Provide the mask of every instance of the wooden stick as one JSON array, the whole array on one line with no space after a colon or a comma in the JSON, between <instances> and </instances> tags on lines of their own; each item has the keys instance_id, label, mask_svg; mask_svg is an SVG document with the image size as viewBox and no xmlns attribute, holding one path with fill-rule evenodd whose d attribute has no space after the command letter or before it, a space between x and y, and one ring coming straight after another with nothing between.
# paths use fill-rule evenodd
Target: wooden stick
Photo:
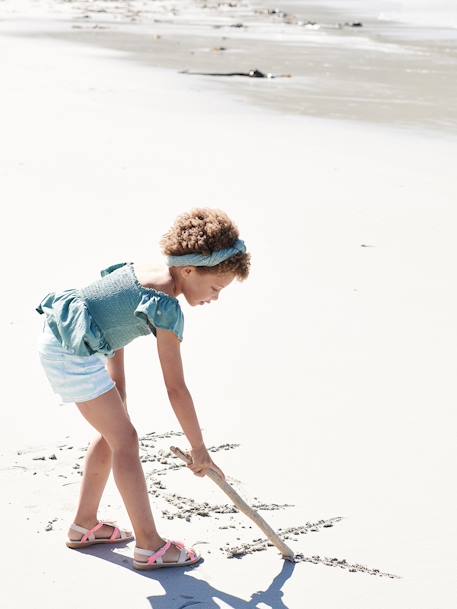
<instances>
[{"instance_id":1,"label":"wooden stick","mask_svg":"<svg viewBox=\"0 0 457 609\"><path fill-rule=\"evenodd\" d=\"M294 553L283 541L260 515L244 501L234 489L213 469L209 469L206 475L210 477L228 496L239 510L249 517L263 532L272 543L278 548L281 553L283 558L288 560L293 561L294 557ZM192 464L192 458L177 447L171 446L170 449L173 454L181 459L187 464Z\"/></svg>"}]
</instances>

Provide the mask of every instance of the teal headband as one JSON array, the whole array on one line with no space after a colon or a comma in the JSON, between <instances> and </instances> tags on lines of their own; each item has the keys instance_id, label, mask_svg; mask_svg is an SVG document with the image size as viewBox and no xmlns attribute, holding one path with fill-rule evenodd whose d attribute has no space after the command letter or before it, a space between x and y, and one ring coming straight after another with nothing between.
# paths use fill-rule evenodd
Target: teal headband
<instances>
[{"instance_id":1,"label":"teal headband","mask_svg":"<svg viewBox=\"0 0 457 609\"><path fill-rule=\"evenodd\" d=\"M208 255L204 255L199 253L194 253L176 256L168 256L166 260L168 266L215 266L238 253L244 253L246 249L244 241L238 239L232 247L215 251Z\"/></svg>"}]
</instances>

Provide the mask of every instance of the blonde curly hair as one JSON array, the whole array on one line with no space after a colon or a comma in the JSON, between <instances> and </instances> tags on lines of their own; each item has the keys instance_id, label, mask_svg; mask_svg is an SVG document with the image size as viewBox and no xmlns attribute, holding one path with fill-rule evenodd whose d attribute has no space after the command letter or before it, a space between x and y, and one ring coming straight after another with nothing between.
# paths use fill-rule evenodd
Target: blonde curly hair
<instances>
[{"instance_id":1,"label":"blonde curly hair","mask_svg":"<svg viewBox=\"0 0 457 609\"><path fill-rule=\"evenodd\" d=\"M239 237L239 230L232 220L221 209L203 208L194 208L190 212L186 212L178 216L174 224L161 238L160 245L164 255L176 256L194 253L206 255L212 252L231 247ZM249 273L251 255L247 252L236 254L215 266L211 267L197 266L197 270L202 273L209 272L218 273L234 273L237 279L241 281L247 278Z\"/></svg>"}]
</instances>

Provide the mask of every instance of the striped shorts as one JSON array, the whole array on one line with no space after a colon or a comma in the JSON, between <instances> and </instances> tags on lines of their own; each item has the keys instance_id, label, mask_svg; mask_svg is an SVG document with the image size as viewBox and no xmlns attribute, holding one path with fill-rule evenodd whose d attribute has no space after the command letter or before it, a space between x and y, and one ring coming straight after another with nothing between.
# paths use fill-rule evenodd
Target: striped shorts
<instances>
[{"instance_id":1,"label":"striped shorts","mask_svg":"<svg viewBox=\"0 0 457 609\"><path fill-rule=\"evenodd\" d=\"M99 353L87 356L79 356L62 347L49 326L45 321L38 339L38 351L40 360L52 389L61 399L62 403L83 402L94 399L112 389L115 385L106 367L106 355Z\"/></svg>"}]
</instances>

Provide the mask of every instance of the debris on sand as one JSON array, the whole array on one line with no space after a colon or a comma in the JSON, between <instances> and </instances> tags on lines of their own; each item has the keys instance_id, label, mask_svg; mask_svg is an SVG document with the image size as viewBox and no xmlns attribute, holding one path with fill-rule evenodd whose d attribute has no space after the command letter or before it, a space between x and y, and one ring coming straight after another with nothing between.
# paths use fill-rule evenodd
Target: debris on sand
<instances>
[{"instance_id":1,"label":"debris on sand","mask_svg":"<svg viewBox=\"0 0 457 609\"><path fill-rule=\"evenodd\" d=\"M56 517L55 516L52 520L48 521L47 525L45 527L45 531L49 531L53 530L53 523L57 522L58 518Z\"/></svg>"},{"instance_id":2,"label":"debris on sand","mask_svg":"<svg viewBox=\"0 0 457 609\"><path fill-rule=\"evenodd\" d=\"M210 76L225 77L240 76L254 78L265 78L269 79L285 77L283 78L289 78L293 75L289 74L285 74L275 75L271 73L265 73L257 69L252 69L247 72L230 72L222 73L208 72L204 73L196 72L191 72L187 70L183 70L178 73L182 73L180 74L199 75Z\"/></svg>"},{"instance_id":3,"label":"debris on sand","mask_svg":"<svg viewBox=\"0 0 457 609\"><path fill-rule=\"evenodd\" d=\"M314 22L309 21L305 22L301 21L299 21L298 20L297 25L305 27L307 29L315 30L319 30L321 27L320 25Z\"/></svg>"},{"instance_id":4,"label":"debris on sand","mask_svg":"<svg viewBox=\"0 0 457 609\"><path fill-rule=\"evenodd\" d=\"M364 573L380 577L387 577L393 579L400 579L400 576L385 572L356 563L352 564L345 559L341 559L334 557L330 558L326 556L322 557L318 555L306 556L302 553L296 553L293 559L293 563L307 562L345 569L349 572L355 572ZM266 550L274 545L270 541L264 538L258 538L250 542L241 544L234 547L220 547L219 549L229 558L239 558L257 552ZM305 526L294 527L283 530L279 529L280 534L282 539L290 539L290 534L296 535L318 530L317 526L324 527L333 526L333 522L341 521L343 517L335 517L326 521L321 520L313 524L308 522Z\"/></svg>"},{"instance_id":5,"label":"debris on sand","mask_svg":"<svg viewBox=\"0 0 457 609\"><path fill-rule=\"evenodd\" d=\"M387 577L393 579L401 579L401 577L397 575L381 571L378 569L373 569L359 563L351 564L345 559L322 557L318 555L314 555L311 557L307 557L302 554L296 554L294 558L294 563L305 562L310 562L314 564L321 564L326 566L343 568L352 573L355 572L364 573L380 577Z\"/></svg>"},{"instance_id":6,"label":"debris on sand","mask_svg":"<svg viewBox=\"0 0 457 609\"><path fill-rule=\"evenodd\" d=\"M287 17L289 15L286 12L275 8L268 8L264 9L255 9L253 13L257 14L274 15L283 18Z\"/></svg>"},{"instance_id":7,"label":"debris on sand","mask_svg":"<svg viewBox=\"0 0 457 609\"><path fill-rule=\"evenodd\" d=\"M349 27L358 28L363 27L363 23L361 22L345 22L343 23L338 23L337 26L339 28Z\"/></svg>"},{"instance_id":8,"label":"debris on sand","mask_svg":"<svg viewBox=\"0 0 457 609\"><path fill-rule=\"evenodd\" d=\"M226 443L216 446L211 446L207 448L208 452L217 452L221 450L230 450L236 448L240 446L240 444L234 443Z\"/></svg>"},{"instance_id":9,"label":"debris on sand","mask_svg":"<svg viewBox=\"0 0 457 609\"><path fill-rule=\"evenodd\" d=\"M162 495L163 499L176 508L177 511L171 512L168 510L161 510L164 517L170 520L177 518L183 518L190 522L191 516L198 516L207 517L213 514L227 514L240 513L234 504L223 504L211 505L207 502L200 503L191 498L178 495L174 493L167 495ZM253 509L269 511L281 510L290 507L295 507L291 504L282 504L257 502L252 505ZM152 488L148 493L158 496L159 492Z\"/></svg>"},{"instance_id":10,"label":"debris on sand","mask_svg":"<svg viewBox=\"0 0 457 609\"><path fill-rule=\"evenodd\" d=\"M284 529L278 528L278 534L283 540L287 540L291 539L296 541L295 535L306 534L310 532L318 531L322 528L332 527L334 523L339 522L344 518L340 517L334 517L326 520L320 520L314 523L308 522L304 525L297 526ZM240 546L225 548L224 549L228 558L237 557L255 552L265 550L273 545L267 538L256 538L252 542L240 544Z\"/></svg>"},{"instance_id":11,"label":"debris on sand","mask_svg":"<svg viewBox=\"0 0 457 609\"><path fill-rule=\"evenodd\" d=\"M249 539L250 532L254 527L241 519L240 510L232 503L213 504L206 501L199 501L167 491L168 482L172 482L169 475L170 470L187 466L176 462L176 456L168 449L169 438L176 436L184 436L183 432L170 431L163 433L149 433L140 438L141 457L146 457L146 462L154 462L146 468L145 475L148 485L148 493L154 497L164 518L171 520L182 519L181 526L196 520L205 519L201 525L216 530L218 543L222 543L219 550L225 558L238 558L272 548L274 544L266 538ZM59 444L50 450L42 447L17 450L15 455L26 462L27 467L16 464L12 466L26 470L32 475L39 473L70 479L60 486L76 485L83 474L81 465L73 459L82 460L88 448L64 444ZM308 556L303 553L296 553L292 562L305 562L343 569L351 573L358 572L385 578L398 579L399 576L340 558L323 556ZM308 521L301 525L284 528L277 528L277 535L285 542L299 542L299 536L318 532L325 535L324 529L330 528L344 519L339 516L311 522ZM290 504L264 503L255 495L251 504L254 510L273 510L277 511L296 506ZM54 527L58 520L57 516L47 522L39 522L37 533L61 530L61 526ZM226 443L208 447L209 452L229 451L241 445L236 443ZM158 476L166 475L164 482ZM240 544L235 546L230 543Z\"/></svg>"}]
</instances>

